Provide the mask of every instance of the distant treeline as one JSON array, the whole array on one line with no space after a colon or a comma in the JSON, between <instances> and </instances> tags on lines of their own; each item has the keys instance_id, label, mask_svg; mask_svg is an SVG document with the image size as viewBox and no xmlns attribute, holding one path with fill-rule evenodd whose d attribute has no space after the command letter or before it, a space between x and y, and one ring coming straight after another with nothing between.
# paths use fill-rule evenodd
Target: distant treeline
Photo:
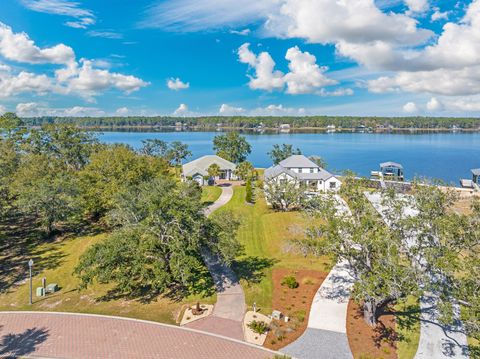
<instances>
[{"instance_id":1,"label":"distant treeline","mask_svg":"<svg viewBox=\"0 0 480 359\"><path fill-rule=\"evenodd\" d=\"M458 118L436 117L352 117L330 116L282 117L244 117L240 116L228 117L222 117L218 116L182 118L176 117L141 117L133 116L131 117L40 117L23 119L26 124L34 126L50 123L61 124L74 124L86 127L135 127L139 126L152 127L164 127L185 126L198 129L215 127L253 129L262 126L266 128L277 128L283 124L289 124L293 129L308 128L325 128L330 125L334 125L338 128L352 129L364 126L368 128L391 128L400 129L407 128L430 129L448 129L452 128L467 129L480 129L480 118Z\"/></svg>"}]
</instances>

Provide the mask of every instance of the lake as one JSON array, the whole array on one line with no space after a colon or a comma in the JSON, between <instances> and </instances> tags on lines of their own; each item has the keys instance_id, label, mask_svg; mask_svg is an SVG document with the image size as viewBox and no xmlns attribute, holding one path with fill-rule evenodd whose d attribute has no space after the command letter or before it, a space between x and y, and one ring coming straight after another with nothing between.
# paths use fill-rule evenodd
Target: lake
<instances>
[{"instance_id":1,"label":"lake","mask_svg":"<svg viewBox=\"0 0 480 359\"><path fill-rule=\"evenodd\" d=\"M390 161L399 162L404 166L406 178L412 179L417 176L442 179L447 182L457 185L460 178L471 178L470 168L480 168L480 133L377 134L373 133L290 133L286 134L244 134L252 147L252 152L248 159L257 167L269 167L272 163L267 154L274 144L291 144L300 149L305 155L319 155L327 161L329 171L336 173L349 169L363 176L369 176L371 170L377 170L381 162ZM98 134L100 140L106 143L124 143L136 148L142 147L141 141L147 139L160 139L164 141L181 141L187 144L194 158L213 153L212 146L212 140L219 132L104 132Z\"/></svg>"}]
</instances>

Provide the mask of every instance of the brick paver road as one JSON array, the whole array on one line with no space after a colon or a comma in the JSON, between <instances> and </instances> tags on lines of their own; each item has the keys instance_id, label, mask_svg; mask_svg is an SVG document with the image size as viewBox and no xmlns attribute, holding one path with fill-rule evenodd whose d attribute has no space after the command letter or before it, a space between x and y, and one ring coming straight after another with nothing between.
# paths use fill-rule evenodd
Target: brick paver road
<instances>
[{"instance_id":1,"label":"brick paver road","mask_svg":"<svg viewBox=\"0 0 480 359\"><path fill-rule=\"evenodd\" d=\"M100 358L131 359L135 358L182 359L265 359L274 356L271 352L241 342L177 327L142 321L100 316L85 315L77 314L0 312L0 357L89 358L89 359Z\"/></svg>"}]
</instances>

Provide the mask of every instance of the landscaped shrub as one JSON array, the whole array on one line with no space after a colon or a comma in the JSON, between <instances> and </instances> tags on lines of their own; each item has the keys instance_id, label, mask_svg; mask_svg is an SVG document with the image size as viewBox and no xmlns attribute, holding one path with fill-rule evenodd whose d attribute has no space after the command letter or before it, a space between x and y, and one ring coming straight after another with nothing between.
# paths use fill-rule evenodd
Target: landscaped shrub
<instances>
[{"instance_id":1,"label":"landscaped shrub","mask_svg":"<svg viewBox=\"0 0 480 359\"><path fill-rule=\"evenodd\" d=\"M300 322L304 322L304 321L306 317L306 311L304 310L298 310L293 314L294 318L295 318Z\"/></svg>"},{"instance_id":2,"label":"landscaped shrub","mask_svg":"<svg viewBox=\"0 0 480 359\"><path fill-rule=\"evenodd\" d=\"M248 178L246 182L246 202L251 203L253 203L253 192L252 183L250 178Z\"/></svg>"},{"instance_id":3,"label":"landscaped shrub","mask_svg":"<svg viewBox=\"0 0 480 359\"><path fill-rule=\"evenodd\" d=\"M294 276L288 276L284 277L281 283L282 286L285 285L289 288L292 289L298 288L299 284Z\"/></svg>"},{"instance_id":4,"label":"landscaped shrub","mask_svg":"<svg viewBox=\"0 0 480 359\"><path fill-rule=\"evenodd\" d=\"M268 324L262 321L258 321L254 320L247 325L253 332L258 334L262 334L268 331L269 327Z\"/></svg>"}]
</instances>

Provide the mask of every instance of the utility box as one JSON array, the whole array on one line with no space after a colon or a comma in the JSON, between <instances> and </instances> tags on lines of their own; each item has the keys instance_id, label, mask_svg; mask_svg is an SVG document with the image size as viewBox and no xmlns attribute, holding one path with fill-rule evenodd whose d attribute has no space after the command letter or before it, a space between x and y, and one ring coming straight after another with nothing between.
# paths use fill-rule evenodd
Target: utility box
<instances>
[{"instance_id":1,"label":"utility box","mask_svg":"<svg viewBox=\"0 0 480 359\"><path fill-rule=\"evenodd\" d=\"M37 297L41 297L45 296L45 291L43 287L37 287L36 290L36 295Z\"/></svg>"},{"instance_id":2,"label":"utility box","mask_svg":"<svg viewBox=\"0 0 480 359\"><path fill-rule=\"evenodd\" d=\"M280 311L276 310L275 309L272 313L272 318L276 320L281 320L282 316L282 313Z\"/></svg>"},{"instance_id":3,"label":"utility box","mask_svg":"<svg viewBox=\"0 0 480 359\"><path fill-rule=\"evenodd\" d=\"M52 283L46 286L48 287L46 289L47 293L55 293L59 289L57 284L56 283Z\"/></svg>"}]
</instances>

